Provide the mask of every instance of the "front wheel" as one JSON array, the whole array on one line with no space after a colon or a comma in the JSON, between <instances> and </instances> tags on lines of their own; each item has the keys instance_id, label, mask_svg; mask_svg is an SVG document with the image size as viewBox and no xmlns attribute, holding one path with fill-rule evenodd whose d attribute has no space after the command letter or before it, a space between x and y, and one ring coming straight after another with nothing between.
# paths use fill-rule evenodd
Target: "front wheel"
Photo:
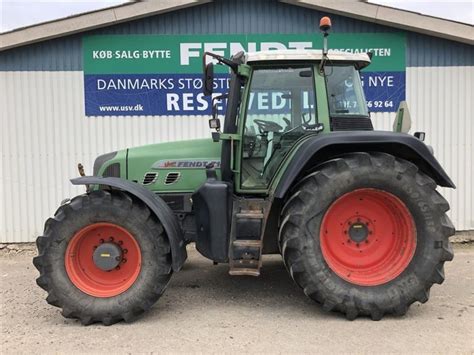
<instances>
[{"instance_id":1,"label":"front wheel","mask_svg":"<svg viewBox=\"0 0 474 355\"><path fill-rule=\"evenodd\" d=\"M151 307L158 299L164 291L172 274L170 247L161 223L156 218L142 202L125 193L116 191L110 192L101 190L76 197L69 203L60 207L53 218L48 219L45 226L44 236L38 237L37 242L39 255L34 259L34 264L41 274L36 283L48 292L47 302L61 308L64 316L70 318L77 318L84 324L99 322L109 325L122 320L131 321Z\"/></svg>"},{"instance_id":2,"label":"front wheel","mask_svg":"<svg viewBox=\"0 0 474 355\"><path fill-rule=\"evenodd\" d=\"M361 315L370 315L375 321L389 313L403 315L414 301L427 302L432 283L442 283L444 279L443 263L453 259L452 248L447 238L454 233L454 228L445 213L449 208L448 204L435 189L435 182L416 168L412 163L384 153L353 153L327 162L299 182L282 210L283 220L279 235L280 246L285 263L292 277L310 298L323 304L323 309L343 312L349 320Z\"/></svg>"}]
</instances>

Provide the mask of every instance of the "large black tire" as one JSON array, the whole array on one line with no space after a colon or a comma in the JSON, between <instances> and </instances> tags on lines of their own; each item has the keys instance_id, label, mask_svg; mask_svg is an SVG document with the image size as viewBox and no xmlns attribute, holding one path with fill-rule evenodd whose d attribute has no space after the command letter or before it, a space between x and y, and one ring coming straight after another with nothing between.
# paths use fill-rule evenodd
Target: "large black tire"
<instances>
[{"instance_id":1,"label":"large black tire","mask_svg":"<svg viewBox=\"0 0 474 355\"><path fill-rule=\"evenodd\" d=\"M123 192L99 190L73 198L70 202L60 207L53 217L46 221L44 235L37 238L38 256L34 258L33 263L40 273L37 284L48 292L47 303L62 309L62 315L67 318L77 318L85 325L98 322L108 325L124 320L129 322L152 307L165 290L172 274L170 246L162 226L153 213L140 201ZM141 264L138 275L132 285L123 292L112 297L95 297L82 291L73 284L65 266L66 251L71 240L78 231L94 223L111 223L127 230L137 242L141 255Z\"/></svg>"},{"instance_id":2,"label":"large black tire","mask_svg":"<svg viewBox=\"0 0 474 355\"><path fill-rule=\"evenodd\" d=\"M351 320L361 315L369 316L374 320L379 320L386 314L404 315L411 304L416 301L423 303L428 300L431 286L435 283L441 284L444 279L443 262L453 260L453 252L448 237L454 234L455 230L451 222L445 213L450 208L447 202L436 190L436 183L411 163L388 154L375 152L371 153L361 153L348 154L326 162L318 167L316 171L306 176L292 189L291 194L282 210L282 220L279 237L280 247L286 267L294 280L304 291L307 296L322 304L325 311L339 311ZM388 282L372 286L355 284L339 276L329 266L321 248L321 227L325 214L333 203L342 196L352 191L365 188L380 190L392 194L405 204L413 218L416 242L412 257L404 270L397 276Z\"/></svg>"}]
</instances>

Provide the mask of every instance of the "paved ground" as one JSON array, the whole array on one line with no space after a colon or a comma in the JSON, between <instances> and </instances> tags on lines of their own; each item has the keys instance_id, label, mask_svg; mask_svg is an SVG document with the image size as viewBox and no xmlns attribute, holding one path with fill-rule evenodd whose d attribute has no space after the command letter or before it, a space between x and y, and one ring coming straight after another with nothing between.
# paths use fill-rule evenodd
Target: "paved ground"
<instances>
[{"instance_id":1,"label":"paved ground","mask_svg":"<svg viewBox=\"0 0 474 355\"><path fill-rule=\"evenodd\" d=\"M377 322L362 318L351 322L338 315L324 313L318 305L307 299L288 277L279 257L273 256L265 259L263 275L259 278L238 278L228 276L226 265L215 266L192 250L189 260L182 271L174 275L166 293L149 313L133 324L120 324L110 327L95 325L84 327L75 321L62 318L58 309L46 304L44 291L35 285L36 269L31 265L31 255L7 254L0 256L0 295L1 299L0 322L1 326L0 353L32 353L105 352L109 353L144 352L208 352L297 353L336 352L465 353L474 353L474 246L456 246L455 260L447 265L445 284L433 286L430 301L425 305L414 304L404 318L389 317Z\"/></svg>"}]
</instances>

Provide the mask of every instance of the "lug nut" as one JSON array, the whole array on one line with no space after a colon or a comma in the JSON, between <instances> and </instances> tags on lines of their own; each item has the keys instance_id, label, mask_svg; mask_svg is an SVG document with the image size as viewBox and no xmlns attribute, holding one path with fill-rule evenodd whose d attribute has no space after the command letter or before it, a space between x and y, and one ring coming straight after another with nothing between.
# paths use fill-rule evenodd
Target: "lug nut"
<instances>
[{"instance_id":1,"label":"lug nut","mask_svg":"<svg viewBox=\"0 0 474 355\"><path fill-rule=\"evenodd\" d=\"M120 266L118 266L114 269L119 270L120 270Z\"/></svg>"},{"instance_id":2,"label":"lug nut","mask_svg":"<svg viewBox=\"0 0 474 355\"><path fill-rule=\"evenodd\" d=\"M119 245L123 245L123 241L119 241L118 243Z\"/></svg>"},{"instance_id":3,"label":"lug nut","mask_svg":"<svg viewBox=\"0 0 474 355\"><path fill-rule=\"evenodd\" d=\"M126 263L127 261L128 260L124 258L123 260L122 258L122 263Z\"/></svg>"},{"instance_id":4,"label":"lug nut","mask_svg":"<svg viewBox=\"0 0 474 355\"><path fill-rule=\"evenodd\" d=\"M113 236L109 237L109 241L111 242L115 239L112 237Z\"/></svg>"},{"instance_id":5,"label":"lug nut","mask_svg":"<svg viewBox=\"0 0 474 355\"><path fill-rule=\"evenodd\" d=\"M128 250L127 249L123 249L123 253L126 254L128 253Z\"/></svg>"},{"instance_id":6,"label":"lug nut","mask_svg":"<svg viewBox=\"0 0 474 355\"><path fill-rule=\"evenodd\" d=\"M101 239L100 238L99 243L103 244L101 243L104 243L104 239Z\"/></svg>"}]
</instances>

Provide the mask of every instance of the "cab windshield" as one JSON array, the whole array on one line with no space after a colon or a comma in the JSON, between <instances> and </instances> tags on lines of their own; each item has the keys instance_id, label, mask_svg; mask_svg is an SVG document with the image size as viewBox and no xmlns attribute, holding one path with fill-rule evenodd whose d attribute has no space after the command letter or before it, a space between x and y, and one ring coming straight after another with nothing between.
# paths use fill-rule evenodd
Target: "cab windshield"
<instances>
[{"instance_id":1,"label":"cab windshield","mask_svg":"<svg viewBox=\"0 0 474 355\"><path fill-rule=\"evenodd\" d=\"M368 112L365 98L359 73L353 65L327 65L325 68L325 73L326 79L328 100L330 115L333 117L359 116L368 117Z\"/></svg>"}]
</instances>

